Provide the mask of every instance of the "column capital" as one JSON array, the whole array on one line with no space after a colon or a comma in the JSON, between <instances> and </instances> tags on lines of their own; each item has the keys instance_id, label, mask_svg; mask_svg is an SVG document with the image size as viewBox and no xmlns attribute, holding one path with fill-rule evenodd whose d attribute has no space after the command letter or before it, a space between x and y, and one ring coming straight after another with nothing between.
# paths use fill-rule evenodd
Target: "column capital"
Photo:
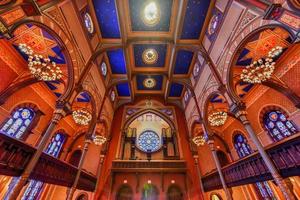
<instances>
[{"instance_id":1,"label":"column capital","mask_svg":"<svg viewBox=\"0 0 300 200\"><path fill-rule=\"evenodd\" d=\"M230 112L234 114L237 118L241 115L243 115L247 114L246 110L246 106L245 103L240 101L241 102L235 102L230 105Z\"/></svg>"},{"instance_id":2,"label":"column capital","mask_svg":"<svg viewBox=\"0 0 300 200\"><path fill-rule=\"evenodd\" d=\"M210 147L211 151L215 151L216 149L214 143L215 143L213 139L212 138L208 138L210 139L207 141L208 146Z\"/></svg>"}]
</instances>

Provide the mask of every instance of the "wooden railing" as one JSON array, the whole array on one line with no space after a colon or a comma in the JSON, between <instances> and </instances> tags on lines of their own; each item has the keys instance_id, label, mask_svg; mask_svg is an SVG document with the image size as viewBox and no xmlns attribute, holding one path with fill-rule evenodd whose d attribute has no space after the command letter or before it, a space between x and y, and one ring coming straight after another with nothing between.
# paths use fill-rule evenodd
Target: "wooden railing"
<instances>
[{"instance_id":1,"label":"wooden railing","mask_svg":"<svg viewBox=\"0 0 300 200\"><path fill-rule=\"evenodd\" d=\"M146 171L154 172L158 171L159 172L164 172L162 171L171 172L185 172L186 170L186 162L182 160L157 160L153 161L141 160L114 160L112 164L112 171L115 172L125 172L123 171L130 172L148 172Z\"/></svg>"},{"instance_id":2,"label":"wooden railing","mask_svg":"<svg viewBox=\"0 0 300 200\"><path fill-rule=\"evenodd\" d=\"M256 152L248 156L222 168L222 170L227 186L232 187L247 184L268 180L272 179L272 177L260 154ZM299 134L287 138L284 140L267 147L266 151L283 177L298 176L300 175L300 138ZM205 191L209 191L222 188L218 172L214 171L206 175L202 178L203 186Z\"/></svg>"},{"instance_id":3,"label":"wooden railing","mask_svg":"<svg viewBox=\"0 0 300 200\"><path fill-rule=\"evenodd\" d=\"M35 148L25 143L14 138L8 136L0 132L0 175L16 176L20 176L34 154L36 150ZM36 166L30 176L30 179L38 180L47 183L59 185L69 187L71 187L78 169L72 165L60 160L43 152ZM77 188L82 190L93 191L95 187L96 181L96 177L84 171L81 174L78 186Z\"/></svg>"}]
</instances>

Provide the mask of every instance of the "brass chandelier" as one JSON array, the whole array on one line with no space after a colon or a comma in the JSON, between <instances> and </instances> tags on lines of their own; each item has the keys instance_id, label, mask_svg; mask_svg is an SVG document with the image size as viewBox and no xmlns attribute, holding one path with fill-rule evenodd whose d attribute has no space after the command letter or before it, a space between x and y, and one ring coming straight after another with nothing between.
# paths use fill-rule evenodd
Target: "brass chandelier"
<instances>
[{"instance_id":1,"label":"brass chandelier","mask_svg":"<svg viewBox=\"0 0 300 200\"><path fill-rule=\"evenodd\" d=\"M93 141L97 146L101 145L105 143L107 139L103 136L101 135L95 135Z\"/></svg>"},{"instance_id":2,"label":"brass chandelier","mask_svg":"<svg viewBox=\"0 0 300 200\"><path fill-rule=\"evenodd\" d=\"M72 116L76 124L83 125L88 125L92 118L91 112L86 109L77 109L72 112Z\"/></svg>"},{"instance_id":3,"label":"brass chandelier","mask_svg":"<svg viewBox=\"0 0 300 200\"><path fill-rule=\"evenodd\" d=\"M274 73L275 67L276 62L274 60L280 56L283 51L283 49L281 46L277 46L270 50L266 58L262 58L256 61L255 61L242 70L242 74L240 75L240 79L245 82L254 84L255 83L261 83L271 78L272 74Z\"/></svg>"},{"instance_id":4,"label":"brass chandelier","mask_svg":"<svg viewBox=\"0 0 300 200\"><path fill-rule=\"evenodd\" d=\"M58 80L62 78L63 74L60 68L60 67L57 66L55 62L50 60L49 58L45 58L43 55L35 54L32 49L32 48L25 44L21 43L20 43L18 47L19 48L21 52L25 53L28 57L27 62L28 60L28 67L32 75L39 80L46 81L51 81Z\"/></svg>"},{"instance_id":5,"label":"brass chandelier","mask_svg":"<svg viewBox=\"0 0 300 200\"><path fill-rule=\"evenodd\" d=\"M205 144L205 140L206 141L204 136L202 135L198 135L200 136L196 136L191 140L198 146L203 146Z\"/></svg>"},{"instance_id":6,"label":"brass chandelier","mask_svg":"<svg viewBox=\"0 0 300 200\"><path fill-rule=\"evenodd\" d=\"M215 111L210 114L209 113L208 120L211 126L220 126L224 125L226 121L228 116L227 112L223 111Z\"/></svg>"}]
</instances>

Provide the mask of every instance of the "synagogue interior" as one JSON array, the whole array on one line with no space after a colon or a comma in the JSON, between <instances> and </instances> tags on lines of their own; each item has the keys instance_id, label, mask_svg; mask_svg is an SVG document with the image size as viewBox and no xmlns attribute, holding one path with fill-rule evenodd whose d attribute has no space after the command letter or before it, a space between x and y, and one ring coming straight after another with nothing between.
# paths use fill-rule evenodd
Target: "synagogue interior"
<instances>
[{"instance_id":1,"label":"synagogue interior","mask_svg":"<svg viewBox=\"0 0 300 200\"><path fill-rule=\"evenodd\" d=\"M300 0L0 0L0 199L7 200L300 200Z\"/></svg>"}]
</instances>

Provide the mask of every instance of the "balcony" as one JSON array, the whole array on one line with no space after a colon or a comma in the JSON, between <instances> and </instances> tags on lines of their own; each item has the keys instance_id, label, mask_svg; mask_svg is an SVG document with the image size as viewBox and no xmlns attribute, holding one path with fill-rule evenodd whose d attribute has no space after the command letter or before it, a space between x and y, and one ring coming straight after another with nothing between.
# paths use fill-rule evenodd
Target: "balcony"
<instances>
[{"instance_id":1,"label":"balcony","mask_svg":"<svg viewBox=\"0 0 300 200\"><path fill-rule=\"evenodd\" d=\"M35 148L23 142L10 137L0 132L0 174L10 176L20 176L34 154L36 150ZM72 165L51 156L43 152L36 166L30 176L30 179L34 179L46 183L54 184L69 187L71 187L78 169ZM76 188L89 191L94 191L96 182L96 177L88 173L83 171L81 174L78 186Z\"/></svg>"},{"instance_id":2,"label":"balcony","mask_svg":"<svg viewBox=\"0 0 300 200\"><path fill-rule=\"evenodd\" d=\"M112 164L112 172L172 172L176 173L181 172L186 172L186 162L182 160L155 160L151 161L143 160L114 160Z\"/></svg>"},{"instance_id":3,"label":"balcony","mask_svg":"<svg viewBox=\"0 0 300 200\"><path fill-rule=\"evenodd\" d=\"M241 186L239 185L249 184L262 181L271 180L272 178L271 174L269 173L268 169L259 153L256 152L248 156L222 168L225 180L228 187ZM298 176L300 175L300 135L297 134L284 140L267 147L266 151L283 177ZM203 186L205 191L209 191L222 188L221 182L218 174L216 170L202 177Z\"/></svg>"}]
</instances>

